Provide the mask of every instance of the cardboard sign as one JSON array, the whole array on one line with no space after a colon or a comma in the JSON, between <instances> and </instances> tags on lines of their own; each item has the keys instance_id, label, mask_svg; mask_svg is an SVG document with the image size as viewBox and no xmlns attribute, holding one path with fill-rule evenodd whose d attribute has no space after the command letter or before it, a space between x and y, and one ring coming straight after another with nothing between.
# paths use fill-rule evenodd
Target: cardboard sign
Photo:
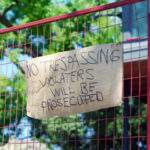
<instances>
[{"instance_id":1,"label":"cardboard sign","mask_svg":"<svg viewBox=\"0 0 150 150\"><path fill-rule=\"evenodd\" d=\"M97 110L103 108L114 107L122 104L122 44L106 44L104 45L100 45L88 47L77 50L62 52L50 55L27 60L26 63L26 72L27 94L27 115L34 118L39 119L43 119L53 117L60 117L72 114L87 112Z\"/></svg>"}]
</instances>

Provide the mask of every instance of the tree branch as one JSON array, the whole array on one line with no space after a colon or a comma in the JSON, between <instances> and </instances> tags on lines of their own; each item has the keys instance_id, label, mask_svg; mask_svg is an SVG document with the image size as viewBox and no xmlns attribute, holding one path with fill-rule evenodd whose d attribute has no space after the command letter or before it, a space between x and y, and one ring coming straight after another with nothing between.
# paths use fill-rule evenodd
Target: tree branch
<instances>
[{"instance_id":1,"label":"tree branch","mask_svg":"<svg viewBox=\"0 0 150 150\"><path fill-rule=\"evenodd\" d=\"M33 58L37 57L37 53L34 49L33 51L30 44L25 44L27 45L20 45L20 49L21 48L24 50L20 53L25 54L27 54L33 57ZM43 56L40 54L38 54L38 56Z\"/></svg>"},{"instance_id":2,"label":"tree branch","mask_svg":"<svg viewBox=\"0 0 150 150\"><path fill-rule=\"evenodd\" d=\"M4 15L16 5L13 4L11 5L7 8L4 10L3 15L4 16L6 16Z\"/></svg>"},{"instance_id":3,"label":"tree branch","mask_svg":"<svg viewBox=\"0 0 150 150\"><path fill-rule=\"evenodd\" d=\"M10 22L5 16L1 15L0 16L0 22L6 26L8 27L12 27L13 26Z\"/></svg>"},{"instance_id":4,"label":"tree branch","mask_svg":"<svg viewBox=\"0 0 150 150\"><path fill-rule=\"evenodd\" d=\"M25 74L25 70L23 66L20 64L15 62L15 61L11 61L18 67L16 68L19 68L23 74ZM4 51L4 55L8 57L10 57L10 55L8 51Z\"/></svg>"},{"instance_id":5,"label":"tree branch","mask_svg":"<svg viewBox=\"0 0 150 150\"><path fill-rule=\"evenodd\" d=\"M32 50L31 49L31 45L29 44L25 44L27 45L20 45L19 49L20 48L24 50L20 53L23 54L27 54L33 57L33 58L37 57L37 55L36 51ZM21 73L25 74L25 70L23 66L20 64L15 62L15 61L11 61L23 72ZM7 49L6 51L5 49L4 54L6 57L10 57L10 55ZM38 56L43 56L40 54L38 54Z\"/></svg>"},{"instance_id":6,"label":"tree branch","mask_svg":"<svg viewBox=\"0 0 150 150\"><path fill-rule=\"evenodd\" d=\"M1 11L0 16L0 22L7 27L12 27L13 26L11 22L6 18L6 13L10 10L16 5L14 4L11 5L7 8L5 9L3 13ZM17 34L17 32L13 32L16 34ZM17 2L16 3L17 5Z\"/></svg>"}]
</instances>

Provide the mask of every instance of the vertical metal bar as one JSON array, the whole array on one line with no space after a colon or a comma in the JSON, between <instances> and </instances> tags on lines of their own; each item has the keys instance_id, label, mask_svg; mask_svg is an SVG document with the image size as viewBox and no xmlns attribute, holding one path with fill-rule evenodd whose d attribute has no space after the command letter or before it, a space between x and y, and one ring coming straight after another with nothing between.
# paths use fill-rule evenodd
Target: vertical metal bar
<instances>
[{"instance_id":1,"label":"vertical metal bar","mask_svg":"<svg viewBox=\"0 0 150 150\"><path fill-rule=\"evenodd\" d=\"M25 30L25 49L24 52L26 56L27 43L27 30ZM27 118L27 142L28 144L29 131L29 118ZM30 36L31 35L30 49L30 54L33 54L32 53L32 32L31 32ZM34 148L34 144L33 142L33 146ZM32 28L31 30L32 31ZM31 55L31 56L32 56L33 55ZM23 102L24 102L24 101L23 100ZM23 106L24 108L24 105Z\"/></svg>"},{"instance_id":2,"label":"vertical metal bar","mask_svg":"<svg viewBox=\"0 0 150 150\"><path fill-rule=\"evenodd\" d=\"M101 30L100 23L101 25L100 18L100 10L99 12L99 45L101 42L101 37L100 39Z\"/></svg>"},{"instance_id":3,"label":"vertical metal bar","mask_svg":"<svg viewBox=\"0 0 150 150\"><path fill-rule=\"evenodd\" d=\"M67 136L68 147L67 147L69 150L70 141L70 137L69 139L70 135L69 131L70 133L69 129L69 125L70 121L68 117L67 123L68 121L68 138Z\"/></svg>"},{"instance_id":4,"label":"vertical metal bar","mask_svg":"<svg viewBox=\"0 0 150 150\"><path fill-rule=\"evenodd\" d=\"M124 106L122 106L122 110L123 108L122 113L122 138L123 136L122 140L121 149L125 150L128 149L129 149L129 144L128 140L129 142L128 135L129 126L128 121L129 111L129 107L128 102L129 104L129 100L128 98L124 98L123 100L124 102ZM123 91L123 97L128 97L130 93L130 84L129 80L125 81L123 76L123 86L122 93ZM122 36L122 42L124 42L126 37L124 33L125 28L125 24L124 21L126 17L125 18L124 12L125 14L124 8L122 8L122 33L123 31ZM123 68L123 75L124 75L125 68ZM123 47L123 53L124 51L124 45ZM123 63L124 61L124 55L123 57Z\"/></svg>"},{"instance_id":5,"label":"vertical metal bar","mask_svg":"<svg viewBox=\"0 0 150 150\"><path fill-rule=\"evenodd\" d=\"M125 150L129 149L129 145L128 134L129 126L128 122L129 112L129 106L128 102L129 104L129 100L128 96L130 95L130 84L129 80L126 80L124 83L124 97L127 97L125 98L124 99L123 116L124 118L123 121L123 150Z\"/></svg>"},{"instance_id":6,"label":"vertical metal bar","mask_svg":"<svg viewBox=\"0 0 150 150\"><path fill-rule=\"evenodd\" d=\"M78 40L78 36L79 32L78 34L79 29L78 24L78 16L77 19L77 50L78 48L79 43Z\"/></svg>"},{"instance_id":7,"label":"vertical metal bar","mask_svg":"<svg viewBox=\"0 0 150 150\"><path fill-rule=\"evenodd\" d=\"M92 16L92 29L91 27L92 31L91 29L92 35L92 46L94 44L93 41L93 34L94 30L93 19L94 13ZM88 44L88 46L89 46L89 45Z\"/></svg>"},{"instance_id":8,"label":"vertical metal bar","mask_svg":"<svg viewBox=\"0 0 150 150\"><path fill-rule=\"evenodd\" d=\"M63 143L62 145L63 137L62 131L63 133L62 129L63 131L62 126L62 122L63 124L62 119L61 117L61 131L60 135L61 139L60 146L60 150L62 150L62 147Z\"/></svg>"},{"instance_id":9,"label":"vertical metal bar","mask_svg":"<svg viewBox=\"0 0 150 150\"><path fill-rule=\"evenodd\" d=\"M148 81L147 94L147 146L148 150L150 150L150 3L149 5L150 1L150 0L147 0L148 4L147 7L148 5L148 10L147 8L148 14L148 78L147 76L148 80L147 83Z\"/></svg>"},{"instance_id":10,"label":"vertical metal bar","mask_svg":"<svg viewBox=\"0 0 150 150\"><path fill-rule=\"evenodd\" d=\"M37 56L38 58L38 53L39 41L39 35L38 24L37 27Z\"/></svg>"},{"instance_id":11,"label":"vertical metal bar","mask_svg":"<svg viewBox=\"0 0 150 150\"><path fill-rule=\"evenodd\" d=\"M92 136L91 131L92 125L91 127L92 121L92 112L90 112L90 118L89 122L90 126L90 150L92 150Z\"/></svg>"},{"instance_id":12,"label":"vertical metal bar","mask_svg":"<svg viewBox=\"0 0 150 150\"><path fill-rule=\"evenodd\" d=\"M105 109L105 150L107 150L107 113L108 109Z\"/></svg>"},{"instance_id":13,"label":"vertical metal bar","mask_svg":"<svg viewBox=\"0 0 150 150\"><path fill-rule=\"evenodd\" d=\"M65 48L64 44L65 38L64 25L64 19L63 22L63 53Z\"/></svg>"},{"instance_id":14,"label":"vertical metal bar","mask_svg":"<svg viewBox=\"0 0 150 150\"><path fill-rule=\"evenodd\" d=\"M50 45L49 52L51 55L51 23L50 25L50 36L49 41L50 39Z\"/></svg>"},{"instance_id":15,"label":"vertical metal bar","mask_svg":"<svg viewBox=\"0 0 150 150\"><path fill-rule=\"evenodd\" d=\"M24 88L23 92L23 96L22 105L22 114L21 127L21 139L22 139L23 129L24 127L25 129L24 120L24 109L25 105L24 107L25 101L25 94L26 92ZM24 61L26 58L25 54L26 56L26 44L27 40L26 42L27 38L26 40L27 36L26 38L27 35L26 30L25 28L24 35L25 33L24 42ZM21 141L20 150L23 148L21 147L22 145L22 140ZM25 76L24 75L24 77L25 77ZM27 137L28 139L28 136Z\"/></svg>"},{"instance_id":16,"label":"vertical metal bar","mask_svg":"<svg viewBox=\"0 0 150 150\"><path fill-rule=\"evenodd\" d=\"M84 136L85 138L84 129L84 125L85 121L84 112L83 114L83 118L82 122L83 126L82 124L83 129L83 133L82 142L82 150L84 150ZM84 45L82 46L86 47L86 14L84 17Z\"/></svg>"},{"instance_id":17,"label":"vertical metal bar","mask_svg":"<svg viewBox=\"0 0 150 150\"><path fill-rule=\"evenodd\" d=\"M51 121L51 124L53 128L54 138L55 136L55 118L52 123ZM52 143L52 149L55 150L54 148L55 140L53 138Z\"/></svg>"},{"instance_id":18,"label":"vertical metal bar","mask_svg":"<svg viewBox=\"0 0 150 150\"><path fill-rule=\"evenodd\" d=\"M100 123L100 111L98 109L98 120L97 118L98 122L98 126L97 129L98 127L97 135L98 133L97 138L97 149L100 149L100 130L99 129L100 125L99 121ZM100 30L100 22L101 24L100 19L100 11L99 13L99 45L100 43L100 33L101 35Z\"/></svg>"},{"instance_id":19,"label":"vertical metal bar","mask_svg":"<svg viewBox=\"0 0 150 150\"><path fill-rule=\"evenodd\" d=\"M115 107L113 108L114 110L114 117L113 124L114 122L113 129L113 149L115 149L115 139L116 129L115 131L116 125L116 114ZM115 15L114 22L114 35L115 41L114 41L116 44L116 9L114 9L114 17ZM123 80L123 79L122 78L122 80Z\"/></svg>"},{"instance_id":20,"label":"vertical metal bar","mask_svg":"<svg viewBox=\"0 0 150 150\"><path fill-rule=\"evenodd\" d=\"M109 42L108 39L108 27L109 29L108 24L108 9L106 12L107 19L107 23L106 27L107 31L107 44Z\"/></svg>"},{"instance_id":21,"label":"vertical metal bar","mask_svg":"<svg viewBox=\"0 0 150 150\"><path fill-rule=\"evenodd\" d=\"M56 22L56 54L58 51L58 22Z\"/></svg>"},{"instance_id":22,"label":"vertical metal bar","mask_svg":"<svg viewBox=\"0 0 150 150\"><path fill-rule=\"evenodd\" d=\"M141 54L141 48L140 39L139 41L139 57L138 68L139 72L138 76L139 82L139 87L138 91L139 89L138 100L138 150L140 150L140 145L139 147L140 141L140 105L141 91L141 67L139 66L141 66L140 62ZM137 13L136 4L134 4L136 21L138 36L139 38L140 36L140 34L138 22L138 17Z\"/></svg>"},{"instance_id":23,"label":"vertical metal bar","mask_svg":"<svg viewBox=\"0 0 150 150\"><path fill-rule=\"evenodd\" d=\"M108 120L107 115L108 109L105 109L105 150L107 150L107 128ZM108 42L108 9L106 15L107 13L106 17L107 15L107 22L106 26L107 32L107 44Z\"/></svg>"},{"instance_id":24,"label":"vertical metal bar","mask_svg":"<svg viewBox=\"0 0 150 150\"><path fill-rule=\"evenodd\" d=\"M75 126L75 150L77 150L77 127L78 115L76 113ZM78 20L78 16L77 19L77 50L78 48L78 33L79 35L78 31L79 33Z\"/></svg>"},{"instance_id":25,"label":"vertical metal bar","mask_svg":"<svg viewBox=\"0 0 150 150\"><path fill-rule=\"evenodd\" d=\"M10 97L11 104L10 104L12 107L12 101L13 97L12 99L13 95L13 79L11 82L11 89L12 87L11 92L11 99ZM14 37L15 39L14 35L13 37L12 41L13 40L12 44L13 54L13 58L14 56ZM9 124L10 126L11 124L11 112L12 112L10 107L10 116ZM9 125L9 139L11 136L10 132L11 128ZM12 64L12 78L13 76L13 62Z\"/></svg>"},{"instance_id":26,"label":"vertical metal bar","mask_svg":"<svg viewBox=\"0 0 150 150\"><path fill-rule=\"evenodd\" d=\"M44 55L44 51L45 47L44 49L45 43L45 26L43 24L43 57Z\"/></svg>"},{"instance_id":27,"label":"vertical metal bar","mask_svg":"<svg viewBox=\"0 0 150 150\"><path fill-rule=\"evenodd\" d=\"M86 47L86 14L84 17L84 47Z\"/></svg>"},{"instance_id":28,"label":"vertical metal bar","mask_svg":"<svg viewBox=\"0 0 150 150\"><path fill-rule=\"evenodd\" d=\"M1 50L0 48L1 52L0 53L1 56L0 59L1 57L0 62L1 60L0 65L0 77L2 74L2 61L3 47L3 36L2 34L1 43ZM1 80L3 79L0 79L0 99L2 96L2 91L1 84L2 86ZM2 135L2 142L1 140L2 147L1 145L2 149L3 150L3 144L4 146L3 137ZM3 134L2 132L1 134ZM4 130L3 131L4 133Z\"/></svg>"},{"instance_id":29,"label":"vertical metal bar","mask_svg":"<svg viewBox=\"0 0 150 150\"><path fill-rule=\"evenodd\" d=\"M72 33L71 26L71 19L69 19L70 23L70 35L69 33L70 39L70 51L71 49L71 42L72 38L71 31Z\"/></svg>"},{"instance_id":30,"label":"vertical metal bar","mask_svg":"<svg viewBox=\"0 0 150 150\"><path fill-rule=\"evenodd\" d=\"M89 121L90 127L90 150L92 150L92 132L91 134L92 130L91 132L92 126L91 127L92 121L92 112L90 112L90 123ZM91 18L92 20L91 28L92 36L92 46L94 44L93 42L93 38L94 34L93 36L94 29L93 20L94 13L93 13ZM89 45L88 44L88 46L89 46Z\"/></svg>"},{"instance_id":31,"label":"vertical metal bar","mask_svg":"<svg viewBox=\"0 0 150 150\"><path fill-rule=\"evenodd\" d=\"M19 68L20 54L20 45L21 41L20 43L21 39L20 40L21 36L21 30L19 30L19 34L18 37L19 35L18 39L19 37L18 41L19 39L18 46L19 55L18 58L18 62L17 71L18 69L17 76L17 91L16 95L17 93L16 104L16 112L15 125L15 139L17 136L17 132L18 118L18 112L19 114L18 110L19 96L19 79L20 81L19 72ZM16 149L15 144L14 145L14 150ZM28 142L27 145L28 147Z\"/></svg>"},{"instance_id":32,"label":"vertical metal bar","mask_svg":"<svg viewBox=\"0 0 150 150\"><path fill-rule=\"evenodd\" d=\"M132 109L133 95L133 62L132 64L133 58L132 54L133 48L132 50L133 46L131 41L130 46L131 50L130 51L130 55L131 59L129 60L131 61L130 65L131 63L130 68L131 73L130 80L130 100L129 101L130 105L130 109L129 107L130 111L130 115L129 113L130 117L129 116L130 124L129 122L130 130L129 128L130 131L129 138L130 136L129 140L130 139L129 149L131 150L132 146L132 131L131 124L132 116L131 118L132 114ZM133 11L132 13L132 7L130 7L130 38L132 38L132 31L133 33L132 26L132 20L133 22L132 18L133 20L132 15Z\"/></svg>"}]
</instances>

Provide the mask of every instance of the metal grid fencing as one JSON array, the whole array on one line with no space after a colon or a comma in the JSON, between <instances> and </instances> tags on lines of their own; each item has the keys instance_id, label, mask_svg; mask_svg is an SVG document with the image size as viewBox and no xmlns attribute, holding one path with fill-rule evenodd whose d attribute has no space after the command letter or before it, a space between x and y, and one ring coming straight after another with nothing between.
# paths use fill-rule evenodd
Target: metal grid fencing
<instances>
[{"instance_id":1,"label":"metal grid fencing","mask_svg":"<svg viewBox=\"0 0 150 150\"><path fill-rule=\"evenodd\" d=\"M148 60L148 39L150 35L148 37L148 26L149 16L147 8L147 1L139 0L126 0L95 7L77 12L71 13L18 26L0 30L0 46L1 50L0 55L1 59L0 66L0 149L88 149L103 149L117 149L115 150L124 149L136 150L139 149L147 149L150 145L149 128L150 125L147 119L150 115L150 110L149 105L147 105L149 99ZM59 52L82 48L93 45L109 43L116 43L118 42L123 42L123 52L124 50L123 61L124 64L123 69L124 76L123 77L123 105L119 107L109 108L87 113L71 115L67 117L43 120L35 120L26 116L26 90L24 64L27 59L51 54ZM139 13L141 6L144 7L143 13Z\"/></svg>"}]
</instances>

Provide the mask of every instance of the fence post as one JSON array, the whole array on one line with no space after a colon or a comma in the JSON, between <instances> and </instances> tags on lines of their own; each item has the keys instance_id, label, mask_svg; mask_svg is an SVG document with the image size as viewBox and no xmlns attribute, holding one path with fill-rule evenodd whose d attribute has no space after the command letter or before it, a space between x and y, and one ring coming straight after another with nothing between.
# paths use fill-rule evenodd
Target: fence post
<instances>
[{"instance_id":1,"label":"fence post","mask_svg":"<svg viewBox=\"0 0 150 150\"><path fill-rule=\"evenodd\" d=\"M147 102L147 149L150 150L150 0L147 0L148 5L147 3L148 9L147 7L148 17L148 77L147 78L148 82L147 97L148 95Z\"/></svg>"},{"instance_id":2,"label":"fence post","mask_svg":"<svg viewBox=\"0 0 150 150\"><path fill-rule=\"evenodd\" d=\"M129 126L128 122L129 110L129 103L130 89L130 82L128 79L124 84L124 97L128 97L124 99L123 115L124 119L123 120L123 150L125 150L129 149L129 145L128 134Z\"/></svg>"}]
</instances>

